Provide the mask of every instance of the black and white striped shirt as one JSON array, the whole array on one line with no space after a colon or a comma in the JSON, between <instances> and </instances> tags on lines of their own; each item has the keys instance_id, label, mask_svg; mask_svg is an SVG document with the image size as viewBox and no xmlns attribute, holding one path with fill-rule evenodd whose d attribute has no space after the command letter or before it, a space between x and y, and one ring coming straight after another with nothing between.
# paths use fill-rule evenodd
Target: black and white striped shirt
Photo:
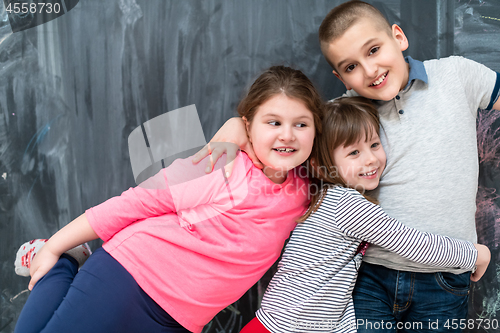
<instances>
[{"instance_id":1,"label":"black and white striped shirt","mask_svg":"<svg viewBox=\"0 0 500 333\"><path fill-rule=\"evenodd\" d=\"M356 332L354 307L351 295L357 276L357 271L363 256L356 253L358 246L364 241L384 247L414 261L431 265L446 267L459 267L471 271L476 263L477 251L472 243L434 234L425 233L405 226L396 220L386 215L379 206L371 203L355 190L338 187L333 187L328 190L318 210L295 228L278 267L278 271L273 278L263 298L261 308L257 312L257 317L264 326L273 333L306 332Z\"/></svg>"}]
</instances>

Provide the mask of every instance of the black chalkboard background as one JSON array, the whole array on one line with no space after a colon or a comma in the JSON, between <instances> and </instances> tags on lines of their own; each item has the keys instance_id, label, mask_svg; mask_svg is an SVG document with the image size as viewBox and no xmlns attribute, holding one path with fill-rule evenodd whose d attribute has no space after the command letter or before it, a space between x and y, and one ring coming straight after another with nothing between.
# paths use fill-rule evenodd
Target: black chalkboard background
<instances>
[{"instance_id":1,"label":"black chalkboard background","mask_svg":"<svg viewBox=\"0 0 500 333\"><path fill-rule=\"evenodd\" d=\"M0 6L0 324L0 333L12 332L19 313L28 295L27 288L28 279L14 275L13 263L16 251L23 242L35 238L47 238L85 210L135 185L128 154L127 138L132 131L146 121L164 113L191 104L196 105L206 139L210 139L225 120L234 115L237 103L243 91L261 70L275 64L289 65L303 70L318 86L324 98L339 96L344 90L321 55L316 31L328 10L344 1L326 0L234 0L80 0L70 11L46 23L17 32L4 8ZM384 12L392 23L400 24L410 40L409 56L422 60L456 54L476 60L500 72L500 0L481 1L429 0L369 1ZM498 115L481 113L480 149L481 165L478 219L479 239L490 247L494 258L484 279L472 287L470 318L496 319L500 309L500 279L499 254L500 228L497 224L499 199L494 189L500 187L498 161L486 153L498 151ZM237 332L252 317L270 277L270 272L239 301L219 314L206 328L205 332ZM470 331L497 332L497 327ZM101 244L93 242L94 249Z\"/></svg>"}]
</instances>

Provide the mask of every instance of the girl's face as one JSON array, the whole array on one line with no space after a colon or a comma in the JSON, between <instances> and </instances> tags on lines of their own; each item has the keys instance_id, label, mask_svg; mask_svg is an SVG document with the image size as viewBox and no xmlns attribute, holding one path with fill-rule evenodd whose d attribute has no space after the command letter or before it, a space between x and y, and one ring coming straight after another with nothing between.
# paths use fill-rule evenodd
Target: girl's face
<instances>
[{"instance_id":1,"label":"girl's face","mask_svg":"<svg viewBox=\"0 0 500 333\"><path fill-rule=\"evenodd\" d=\"M374 128L372 128L372 137L368 138L364 137L354 144L347 146L342 145L333 150L333 156L337 169L337 171L346 182L348 186L360 190L373 190L378 186L381 175L385 167L386 161L386 154L380 142L380 138Z\"/></svg>"},{"instance_id":2,"label":"girl's face","mask_svg":"<svg viewBox=\"0 0 500 333\"><path fill-rule=\"evenodd\" d=\"M274 96L259 106L251 123L244 118L247 128L247 132L255 153L264 166L263 172L275 183L282 183L286 178L288 171L303 163L310 155L314 141L315 131L314 121L312 112L307 108L303 102L297 99L290 98L283 94L279 94Z\"/></svg>"}]
</instances>

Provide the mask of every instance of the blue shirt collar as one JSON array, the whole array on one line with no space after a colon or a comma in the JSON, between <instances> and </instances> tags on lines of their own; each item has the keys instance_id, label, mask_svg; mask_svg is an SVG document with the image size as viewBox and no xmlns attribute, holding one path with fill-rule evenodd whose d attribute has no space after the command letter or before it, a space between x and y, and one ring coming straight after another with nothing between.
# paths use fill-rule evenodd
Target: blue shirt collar
<instances>
[{"instance_id":1,"label":"blue shirt collar","mask_svg":"<svg viewBox=\"0 0 500 333\"><path fill-rule=\"evenodd\" d=\"M405 57L405 61L409 63L410 70L409 71L409 77L408 82L404 89L405 90L410 86L412 82L416 79L423 81L424 83L428 83L428 79L424 64L421 61L415 60L410 56L406 56L408 57Z\"/></svg>"}]
</instances>

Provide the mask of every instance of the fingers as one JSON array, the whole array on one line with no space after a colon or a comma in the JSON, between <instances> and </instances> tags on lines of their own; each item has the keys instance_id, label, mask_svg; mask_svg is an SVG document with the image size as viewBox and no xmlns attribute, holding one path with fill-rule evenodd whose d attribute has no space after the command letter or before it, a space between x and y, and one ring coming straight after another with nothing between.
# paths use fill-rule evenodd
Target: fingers
<instances>
[{"instance_id":1,"label":"fingers","mask_svg":"<svg viewBox=\"0 0 500 333\"><path fill-rule=\"evenodd\" d=\"M477 272L472 273L470 279L471 281L475 282L479 281L484 274L484 269L483 271L479 271L479 270L479 269L475 271Z\"/></svg>"},{"instance_id":2,"label":"fingers","mask_svg":"<svg viewBox=\"0 0 500 333\"><path fill-rule=\"evenodd\" d=\"M474 282L476 282L480 280L485 273L487 269L488 265L486 264L487 265L482 264L484 265L478 265L471 275L470 280Z\"/></svg>"},{"instance_id":3,"label":"fingers","mask_svg":"<svg viewBox=\"0 0 500 333\"><path fill-rule=\"evenodd\" d=\"M205 172L210 173L212 172L216 163L225 152L227 156L227 163L224 168L226 177L230 177L235 164L235 160L239 149L238 145L228 142L210 142L198 152L194 155L193 160L192 158L193 163L197 163L204 158L208 157ZM262 169L263 165L256 156L250 143L247 147L249 156L252 160L254 164L258 167Z\"/></svg>"},{"instance_id":4,"label":"fingers","mask_svg":"<svg viewBox=\"0 0 500 333\"><path fill-rule=\"evenodd\" d=\"M206 145L199 151L193 156L192 161L193 164L196 164L203 159L208 156L209 156L209 160L208 160L206 169L205 170L206 173L210 173L213 169L214 162L219 158L211 155L215 152L213 152L211 147L211 143L209 143Z\"/></svg>"},{"instance_id":5,"label":"fingers","mask_svg":"<svg viewBox=\"0 0 500 333\"><path fill-rule=\"evenodd\" d=\"M477 278L477 269L475 269L471 274L470 279L471 281L476 282L480 279Z\"/></svg>"},{"instance_id":6,"label":"fingers","mask_svg":"<svg viewBox=\"0 0 500 333\"><path fill-rule=\"evenodd\" d=\"M225 170L225 175L228 179L231 176L232 172L233 169L236 162L236 155L239 150L239 149L234 150L230 149L228 149L227 154L227 161L229 161L230 162L226 164L224 168Z\"/></svg>"},{"instance_id":7,"label":"fingers","mask_svg":"<svg viewBox=\"0 0 500 333\"><path fill-rule=\"evenodd\" d=\"M39 279L45 275L45 273L43 273L39 270L37 270L32 276L30 281L29 284L28 289L31 291L36 283L37 283Z\"/></svg>"},{"instance_id":8,"label":"fingers","mask_svg":"<svg viewBox=\"0 0 500 333\"><path fill-rule=\"evenodd\" d=\"M220 146L213 146L213 150L212 150L208 160L207 162L207 166L205 170L206 173L209 173L213 171L213 168L215 164L218 160L226 151L226 149Z\"/></svg>"},{"instance_id":9,"label":"fingers","mask_svg":"<svg viewBox=\"0 0 500 333\"><path fill-rule=\"evenodd\" d=\"M491 259L491 254L489 248L484 245L478 244L474 244L475 249L476 248L477 252L476 267L477 269L471 275L471 280L475 282L479 281L486 271L488 267L489 263Z\"/></svg>"},{"instance_id":10,"label":"fingers","mask_svg":"<svg viewBox=\"0 0 500 333\"><path fill-rule=\"evenodd\" d=\"M193 162L199 162L203 158L204 158L208 155L207 163L205 171L207 173L212 173L214 166L221 156L225 153L227 154L227 161L232 162L236 156L236 155L239 150L238 146L236 144L227 142L210 142L201 150L197 153L193 159ZM229 177L232 172L233 164L231 164L226 171L230 173L225 176Z\"/></svg>"},{"instance_id":11,"label":"fingers","mask_svg":"<svg viewBox=\"0 0 500 333\"><path fill-rule=\"evenodd\" d=\"M210 146L209 148L210 143L206 145L203 148L195 154L192 160L193 163L195 164L210 154Z\"/></svg>"}]
</instances>

